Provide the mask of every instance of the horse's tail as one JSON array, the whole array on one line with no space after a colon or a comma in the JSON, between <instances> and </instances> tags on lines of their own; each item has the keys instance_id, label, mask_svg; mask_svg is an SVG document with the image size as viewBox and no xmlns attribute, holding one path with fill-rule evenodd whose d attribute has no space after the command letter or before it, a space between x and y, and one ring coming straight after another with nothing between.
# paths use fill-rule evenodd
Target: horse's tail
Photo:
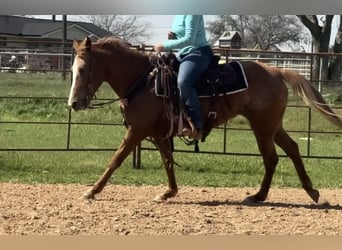
<instances>
[{"instance_id":1,"label":"horse's tail","mask_svg":"<svg viewBox=\"0 0 342 250\"><path fill-rule=\"evenodd\" d=\"M281 74L286 82L292 87L293 93L301 97L305 103L309 106L313 107L325 116L331 122L339 127L342 127L342 120L341 116L337 115L327 103L317 89L313 86L311 82L299 74L295 72L290 70L282 69Z\"/></svg>"}]
</instances>

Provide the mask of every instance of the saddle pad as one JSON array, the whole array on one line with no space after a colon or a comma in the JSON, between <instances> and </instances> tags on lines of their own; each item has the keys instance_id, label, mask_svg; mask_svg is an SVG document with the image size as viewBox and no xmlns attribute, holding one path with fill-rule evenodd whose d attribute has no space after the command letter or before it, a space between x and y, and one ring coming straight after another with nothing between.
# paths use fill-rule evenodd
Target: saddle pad
<instances>
[{"instance_id":1,"label":"saddle pad","mask_svg":"<svg viewBox=\"0 0 342 250\"><path fill-rule=\"evenodd\" d=\"M217 91L220 96L233 94L244 91L248 88L248 84L246 76L243 67L239 62L235 61L226 65L226 66L230 66L232 71L233 71L233 74L229 75L223 77L220 82L217 86ZM212 94L212 90L211 83L206 82L202 82L197 89L199 97L203 98L210 97ZM223 65L219 66L223 67Z\"/></svg>"},{"instance_id":2,"label":"saddle pad","mask_svg":"<svg viewBox=\"0 0 342 250\"><path fill-rule=\"evenodd\" d=\"M232 94L240 92L245 90L248 88L248 84L246 76L244 70L242 66L239 62L235 61L224 65L219 65L220 69L220 82L216 85L219 96ZM201 79L197 85L197 92L200 98L207 98L212 96L212 88L211 83L207 81L206 75L203 76L205 77ZM155 95L162 97L169 97L169 90L164 90L161 84L159 79L156 79L155 84ZM226 70L228 66L229 70Z\"/></svg>"}]
</instances>

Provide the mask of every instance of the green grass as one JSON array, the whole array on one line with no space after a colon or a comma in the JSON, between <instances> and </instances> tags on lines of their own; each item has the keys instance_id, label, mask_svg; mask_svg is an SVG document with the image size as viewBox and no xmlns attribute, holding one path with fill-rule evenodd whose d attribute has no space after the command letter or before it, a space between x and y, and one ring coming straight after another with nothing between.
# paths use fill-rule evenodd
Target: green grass
<instances>
[{"instance_id":1,"label":"green grass","mask_svg":"<svg viewBox=\"0 0 342 250\"><path fill-rule=\"evenodd\" d=\"M41 183L73 183L90 184L95 182L103 172L112 154L111 152L0 152L0 182ZM176 177L179 185L198 186L242 187L247 186L259 186L263 175L263 167L261 158L255 157L220 156L216 155L175 153L175 160L179 165L175 166ZM123 165L116 171L110 180L110 183L129 185L166 185L167 179L158 152L142 152L142 169L132 169L132 157L127 158ZM305 159L306 169L316 188L342 188L341 180L342 174L340 170L340 163L334 160ZM273 186L282 187L300 187L300 183L293 166L287 158L281 158L273 180Z\"/></svg>"},{"instance_id":2,"label":"green grass","mask_svg":"<svg viewBox=\"0 0 342 250\"><path fill-rule=\"evenodd\" d=\"M1 96L34 96L63 97L67 97L69 89L70 83L70 74L67 74L65 81L61 75L56 73L38 74L26 73L28 74L0 73Z\"/></svg>"},{"instance_id":3,"label":"green grass","mask_svg":"<svg viewBox=\"0 0 342 250\"><path fill-rule=\"evenodd\" d=\"M0 151L0 182L51 183L78 183L87 184L95 182L103 172L113 153L109 151L69 152L16 152ZM70 83L70 78L63 80L59 75L51 74L0 74L1 96L10 96L61 97L66 99L14 99L0 98L0 121L67 122L69 113L66 104ZM205 154L192 154L176 152L175 159L178 165L174 167L179 185L203 186L223 186L227 187L244 186L259 186L264 172L261 157ZM51 148L66 149L68 125L64 124L18 124L0 123L0 148L35 148L40 149ZM118 184L133 185L141 185L148 184L152 185L167 184L167 178L157 151L142 151L142 169L133 169L131 157L127 158L122 167L117 170L109 182ZM123 126L105 125L75 125L71 126L70 148L105 148L113 149L117 148L126 130ZM342 186L341 160L313 159L303 159L307 170L315 186L319 188L338 188ZM341 135L331 134L312 134L310 155L341 156L342 150ZM259 153L254 137L251 131L228 130L226 148L228 153L246 153L255 154ZM107 108L98 110L88 110L76 113L72 112L72 122L92 122L121 123L122 117L116 103ZM300 183L290 159L281 157L272 185L282 187L299 187ZM283 124L288 131L301 131L307 129L308 119L308 108L294 108L288 107ZM207 139L206 143L199 144L202 151L213 152L222 152L224 144L222 129L215 129ZM312 112L312 131L339 131L316 112ZM302 155L307 155L307 133L290 132L291 137L298 143ZM228 128L249 128L247 121L242 117L238 117L229 123ZM115 98L115 93L106 85L100 88L99 98ZM177 138L175 144L177 150L192 150ZM151 143L144 141L142 146L152 148ZM284 153L278 148L279 154ZM292 99L291 104L297 103Z\"/></svg>"}]
</instances>

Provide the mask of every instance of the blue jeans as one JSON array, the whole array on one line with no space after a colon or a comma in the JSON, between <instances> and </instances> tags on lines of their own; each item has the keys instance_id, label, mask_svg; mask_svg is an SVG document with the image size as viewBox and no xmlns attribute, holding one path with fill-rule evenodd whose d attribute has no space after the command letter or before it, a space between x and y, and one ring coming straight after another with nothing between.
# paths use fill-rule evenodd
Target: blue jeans
<instances>
[{"instance_id":1,"label":"blue jeans","mask_svg":"<svg viewBox=\"0 0 342 250\"><path fill-rule=\"evenodd\" d=\"M201 116L201 112L199 98L195 87L196 83L200 78L202 74L206 71L212 59L213 55L212 51L210 46L205 46L197 49L185 55L181 56L180 64L177 81L179 90L180 90L180 95L187 109L188 113L191 118L194 125L197 129L203 129L203 122Z\"/></svg>"}]
</instances>

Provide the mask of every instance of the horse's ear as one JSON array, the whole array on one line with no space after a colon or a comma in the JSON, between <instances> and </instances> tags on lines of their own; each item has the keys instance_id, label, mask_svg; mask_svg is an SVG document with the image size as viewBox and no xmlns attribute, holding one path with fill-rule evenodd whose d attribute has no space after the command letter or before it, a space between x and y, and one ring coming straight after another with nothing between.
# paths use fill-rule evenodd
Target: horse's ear
<instances>
[{"instance_id":1,"label":"horse's ear","mask_svg":"<svg viewBox=\"0 0 342 250\"><path fill-rule=\"evenodd\" d=\"M85 47L87 51L90 51L91 47L91 42L92 44L91 38L87 36L84 41L85 41Z\"/></svg>"},{"instance_id":2,"label":"horse's ear","mask_svg":"<svg viewBox=\"0 0 342 250\"><path fill-rule=\"evenodd\" d=\"M77 50L81 42L80 40L74 39L73 40L73 46L75 50Z\"/></svg>"}]
</instances>

